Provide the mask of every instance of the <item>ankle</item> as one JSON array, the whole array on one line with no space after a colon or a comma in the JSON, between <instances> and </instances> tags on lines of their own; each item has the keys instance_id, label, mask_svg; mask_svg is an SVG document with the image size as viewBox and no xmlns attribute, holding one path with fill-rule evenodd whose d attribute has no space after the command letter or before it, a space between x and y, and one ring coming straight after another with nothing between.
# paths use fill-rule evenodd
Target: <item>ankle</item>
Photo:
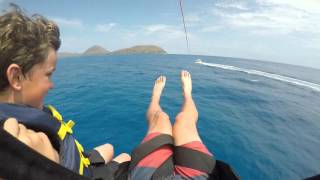
<instances>
[{"instance_id":1,"label":"ankle","mask_svg":"<svg viewBox=\"0 0 320 180\"><path fill-rule=\"evenodd\" d=\"M158 95L152 95L151 98L151 102L159 103L160 101L160 96Z\"/></svg>"},{"instance_id":2,"label":"ankle","mask_svg":"<svg viewBox=\"0 0 320 180\"><path fill-rule=\"evenodd\" d=\"M192 94L183 94L184 100L187 101L193 101Z\"/></svg>"}]
</instances>

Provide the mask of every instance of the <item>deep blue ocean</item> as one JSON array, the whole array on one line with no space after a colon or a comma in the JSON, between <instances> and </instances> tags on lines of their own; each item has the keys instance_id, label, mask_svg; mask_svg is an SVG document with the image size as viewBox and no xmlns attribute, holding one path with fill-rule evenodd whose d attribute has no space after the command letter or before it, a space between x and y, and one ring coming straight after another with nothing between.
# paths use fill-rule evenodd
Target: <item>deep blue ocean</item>
<instances>
[{"instance_id":1,"label":"deep blue ocean","mask_svg":"<svg viewBox=\"0 0 320 180\"><path fill-rule=\"evenodd\" d=\"M48 95L46 102L55 106L62 114L65 120L71 119L75 121L74 133L78 140L88 149L104 143L110 143L114 145L116 153L126 152L130 153L133 149L144 137L147 127L145 116L155 79L160 75L164 75L168 78L161 100L162 108L169 114L172 122L179 111L182 103L182 95L180 79L180 70L185 69L191 73L193 82L193 96L199 112L198 129L203 141L217 159L228 162L243 179L300 179L320 173L320 70L283 64L223 57L180 55L108 55L106 56L62 58L58 62L57 69L53 77L55 87ZM200 57L203 63L193 62Z\"/></svg>"}]
</instances>

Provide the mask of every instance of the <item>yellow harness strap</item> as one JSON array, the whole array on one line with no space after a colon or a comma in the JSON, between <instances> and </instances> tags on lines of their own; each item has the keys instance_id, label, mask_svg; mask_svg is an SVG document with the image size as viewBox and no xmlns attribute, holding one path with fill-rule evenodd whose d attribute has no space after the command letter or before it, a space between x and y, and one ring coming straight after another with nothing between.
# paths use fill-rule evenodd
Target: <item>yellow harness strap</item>
<instances>
[{"instance_id":1,"label":"yellow harness strap","mask_svg":"<svg viewBox=\"0 0 320 180\"><path fill-rule=\"evenodd\" d=\"M75 141L79 154L80 154L80 163L79 174L83 175L81 174L83 174L83 170L84 166L87 167L91 164L90 163L89 159L84 156L83 154L84 150L81 144L76 140Z\"/></svg>"},{"instance_id":2,"label":"yellow harness strap","mask_svg":"<svg viewBox=\"0 0 320 180\"><path fill-rule=\"evenodd\" d=\"M61 140L65 140L64 139L67 133L71 134L73 133L72 128L75 124L72 120L70 120L66 123L64 122L62 117L60 113L51 105L48 105L48 107L52 113L55 118L61 123L60 130L59 128L58 134Z\"/></svg>"},{"instance_id":3,"label":"yellow harness strap","mask_svg":"<svg viewBox=\"0 0 320 180\"><path fill-rule=\"evenodd\" d=\"M72 128L75 124L74 121L70 120L66 123L63 120L62 116L52 105L48 105L48 107L52 113L52 114L61 124L60 128L58 132L58 135L62 141L65 137L67 133L71 134L73 133ZM75 143L77 147L80 157L80 161L79 174L83 176L83 172L84 166L87 167L90 165L90 160L83 155L84 150L82 145L76 140L75 139Z\"/></svg>"}]
</instances>

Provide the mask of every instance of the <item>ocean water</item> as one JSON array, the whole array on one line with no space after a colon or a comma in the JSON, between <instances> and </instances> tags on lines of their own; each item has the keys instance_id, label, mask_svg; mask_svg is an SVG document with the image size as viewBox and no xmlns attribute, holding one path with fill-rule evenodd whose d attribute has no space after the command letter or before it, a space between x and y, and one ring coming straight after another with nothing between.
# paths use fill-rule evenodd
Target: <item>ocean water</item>
<instances>
[{"instance_id":1,"label":"ocean water","mask_svg":"<svg viewBox=\"0 0 320 180\"><path fill-rule=\"evenodd\" d=\"M182 69L186 69L191 73L193 82L193 96L199 112L198 129L203 141L216 158L228 162L243 179L300 179L320 173L320 70L282 64L223 57L176 55L110 55L107 56L63 58L59 60L53 79L55 87L48 95L46 102L52 104L61 112L65 119L71 119L75 121L74 133L78 140L88 149L104 143L110 143L114 145L116 153L126 152L130 153L145 135L147 127L145 113L149 103L154 81L160 75L167 75L167 82L161 100L161 106L169 115L172 123L182 104L182 94L179 74ZM197 58L202 58L202 63L194 63Z\"/></svg>"}]
</instances>

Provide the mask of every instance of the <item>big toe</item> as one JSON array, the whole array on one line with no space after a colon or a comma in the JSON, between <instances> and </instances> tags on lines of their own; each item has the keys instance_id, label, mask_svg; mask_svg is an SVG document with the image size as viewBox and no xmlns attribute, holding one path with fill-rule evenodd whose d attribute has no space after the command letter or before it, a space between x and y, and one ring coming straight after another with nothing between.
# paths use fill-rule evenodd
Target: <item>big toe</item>
<instances>
[{"instance_id":1,"label":"big toe","mask_svg":"<svg viewBox=\"0 0 320 180\"><path fill-rule=\"evenodd\" d=\"M190 78L191 76L189 72L185 70L182 70L181 73L181 78L184 78L182 79L186 78Z\"/></svg>"},{"instance_id":2,"label":"big toe","mask_svg":"<svg viewBox=\"0 0 320 180\"><path fill-rule=\"evenodd\" d=\"M164 76L159 76L155 82L156 86L158 84L165 84L166 81L166 77Z\"/></svg>"},{"instance_id":3,"label":"big toe","mask_svg":"<svg viewBox=\"0 0 320 180\"><path fill-rule=\"evenodd\" d=\"M188 83L186 82L191 81L191 75L188 71L184 70L182 71L181 72L181 79L183 83Z\"/></svg>"}]
</instances>

